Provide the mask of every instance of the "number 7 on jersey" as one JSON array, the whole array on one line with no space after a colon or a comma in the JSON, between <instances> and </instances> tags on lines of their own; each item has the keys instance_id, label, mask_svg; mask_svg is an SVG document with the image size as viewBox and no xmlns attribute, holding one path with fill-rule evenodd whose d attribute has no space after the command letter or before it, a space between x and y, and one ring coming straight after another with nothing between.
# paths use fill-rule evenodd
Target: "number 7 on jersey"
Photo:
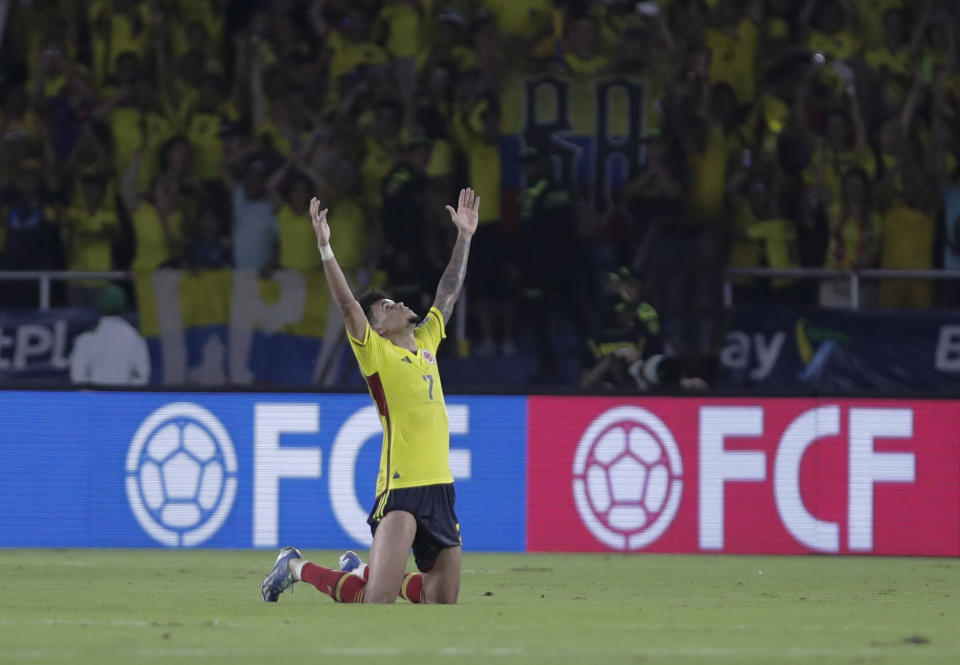
<instances>
[{"instance_id":1,"label":"number 7 on jersey","mask_svg":"<svg viewBox=\"0 0 960 665\"><path fill-rule=\"evenodd\" d=\"M426 374L428 375L423 375L423 379L428 382L428 398L433 401L433 391L434 379L432 375Z\"/></svg>"}]
</instances>

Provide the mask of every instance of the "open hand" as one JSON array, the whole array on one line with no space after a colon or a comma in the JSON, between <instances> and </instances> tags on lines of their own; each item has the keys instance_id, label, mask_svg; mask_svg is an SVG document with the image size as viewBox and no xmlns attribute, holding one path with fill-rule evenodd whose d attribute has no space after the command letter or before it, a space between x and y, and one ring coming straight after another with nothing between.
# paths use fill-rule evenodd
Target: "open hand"
<instances>
[{"instance_id":1,"label":"open hand","mask_svg":"<svg viewBox=\"0 0 960 665\"><path fill-rule=\"evenodd\" d=\"M460 190L458 205L456 211L450 205L445 206L451 217L459 232L464 234L471 235L475 232L478 224L478 213L480 202L480 197L470 188L465 188Z\"/></svg>"},{"instance_id":2,"label":"open hand","mask_svg":"<svg viewBox=\"0 0 960 665\"><path fill-rule=\"evenodd\" d=\"M315 196L310 203L310 212L312 224L318 241L318 247L329 245L330 239L330 229L326 220L327 208L320 210L320 202Z\"/></svg>"}]
</instances>

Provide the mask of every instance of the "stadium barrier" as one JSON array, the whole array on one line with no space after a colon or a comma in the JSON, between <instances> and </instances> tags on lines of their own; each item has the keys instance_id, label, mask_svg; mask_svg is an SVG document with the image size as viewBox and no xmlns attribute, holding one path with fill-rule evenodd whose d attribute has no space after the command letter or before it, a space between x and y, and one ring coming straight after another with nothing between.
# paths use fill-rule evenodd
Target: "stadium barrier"
<instances>
[{"instance_id":1,"label":"stadium barrier","mask_svg":"<svg viewBox=\"0 0 960 665\"><path fill-rule=\"evenodd\" d=\"M942 400L654 397L448 396L447 405L451 435L450 467L457 482L457 507L467 550L487 551L803 553L960 556L960 413L953 402ZM363 548L371 542L365 518L373 499L382 430L374 407L366 395L277 393L46 392L0 392L0 460L6 479L0 486L0 547L148 547L271 548L292 543L307 548Z\"/></svg>"},{"instance_id":2,"label":"stadium barrier","mask_svg":"<svg viewBox=\"0 0 960 665\"><path fill-rule=\"evenodd\" d=\"M42 311L49 311L51 304L51 285L53 281L97 280L120 281L130 281L133 277L133 273L122 271L68 271L26 270L24 271L0 271L0 282L8 281L23 282L36 282L38 286L38 300L37 307Z\"/></svg>"},{"instance_id":3,"label":"stadium barrier","mask_svg":"<svg viewBox=\"0 0 960 665\"><path fill-rule=\"evenodd\" d=\"M791 269L763 267L765 268L729 268L725 270L723 282L723 299L725 308L731 308L734 304L733 278L756 278L760 279L783 278L806 280L843 280L848 282L849 301L848 308L858 310L861 304L861 284L866 281L876 281L888 279L930 281L949 281L960 280L960 271L924 269L866 269L854 271L827 269L801 268Z\"/></svg>"},{"instance_id":4,"label":"stadium barrier","mask_svg":"<svg viewBox=\"0 0 960 665\"><path fill-rule=\"evenodd\" d=\"M849 281L850 309L860 309L860 287L863 281L873 281L885 279L899 279L929 281L949 281L960 280L960 271L940 270L903 270L873 269L853 271L809 268L786 269L766 268L729 268L724 272L723 287L724 304L727 308L734 306L734 293L731 280L738 278L786 278L806 280L844 280ZM128 281L134 279L134 273L125 271L94 272L74 271L0 271L0 281L31 281L39 284L38 309L45 310L50 308L51 281L68 281L86 279L101 279L113 281Z\"/></svg>"},{"instance_id":5,"label":"stadium barrier","mask_svg":"<svg viewBox=\"0 0 960 665\"><path fill-rule=\"evenodd\" d=\"M748 391L752 394L876 394L960 396L960 327L952 310L847 310L746 305L737 306L729 318L712 387L719 391ZM326 345L330 333L315 320L278 330L265 330L261 324L251 325L251 318L224 316L232 302L257 303L242 290L235 293L227 279L219 279L220 307L201 308L195 303L157 310L146 307L130 321L144 330L151 356L150 385L180 388L185 386L268 385L295 390L320 384L343 391L362 387L362 379L345 344ZM48 310L0 310L0 385L19 388L69 385L69 357L77 336L96 326L98 312L91 308L55 308ZM454 357L458 342L465 342L462 331L451 334L449 328L442 371L448 388L466 387L500 393L503 386L521 387L533 371L532 349L517 357L485 359ZM218 322L205 314L209 311L222 313ZM458 303L457 327L465 309ZM165 335L158 331L158 321L165 321ZM207 316L205 322L186 317Z\"/></svg>"}]
</instances>

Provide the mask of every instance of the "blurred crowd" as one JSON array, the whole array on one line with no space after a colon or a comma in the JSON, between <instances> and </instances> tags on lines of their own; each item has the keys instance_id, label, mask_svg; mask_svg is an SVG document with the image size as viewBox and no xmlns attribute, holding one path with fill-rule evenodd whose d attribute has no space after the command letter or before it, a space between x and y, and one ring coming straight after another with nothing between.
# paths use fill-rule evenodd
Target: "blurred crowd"
<instances>
[{"instance_id":1,"label":"blurred crowd","mask_svg":"<svg viewBox=\"0 0 960 665\"><path fill-rule=\"evenodd\" d=\"M2 48L0 135L0 270L87 270L233 267L269 275L280 267L321 270L306 209L315 194L328 209L338 260L358 288L378 278L410 306L425 308L447 259L452 227L443 208L466 183L483 198L468 287L472 353L513 356L525 335L535 340L539 381L549 382L561 372L565 334L580 344L583 385L614 388L708 376L726 321L720 278L725 267L960 268L960 138L954 127L960 104L957 46L960 3L937 0L667 0L648 2L609 0L274 0L21 0L10 5ZM557 177L545 145L528 144L522 158L526 180L515 221L502 219L501 169L502 93L508 77L519 74L583 77L622 75L644 81L646 141L625 185L608 200L588 207L576 186ZM847 306L849 282L743 278L734 280L735 301ZM925 281L865 282L858 296L865 306L922 307L955 300L954 291ZM2 306L36 306L35 286L3 283ZM80 281L56 298L74 305L95 304L100 284ZM660 353L684 360L683 366L659 362Z\"/></svg>"}]
</instances>

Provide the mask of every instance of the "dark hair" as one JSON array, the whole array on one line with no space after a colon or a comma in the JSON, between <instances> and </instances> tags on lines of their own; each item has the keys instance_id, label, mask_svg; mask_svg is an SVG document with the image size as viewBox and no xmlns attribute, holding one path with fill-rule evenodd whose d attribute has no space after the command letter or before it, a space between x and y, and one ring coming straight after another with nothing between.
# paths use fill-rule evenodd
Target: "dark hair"
<instances>
[{"instance_id":1,"label":"dark hair","mask_svg":"<svg viewBox=\"0 0 960 665\"><path fill-rule=\"evenodd\" d=\"M359 298L358 301L369 322L372 317L372 306L377 302L388 297L387 295L381 291L377 290L370 290Z\"/></svg>"},{"instance_id":2,"label":"dark hair","mask_svg":"<svg viewBox=\"0 0 960 665\"><path fill-rule=\"evenodd\" d=\"M135 51L131 50L125 50L115 56L115 62L118 66L121 60L131 61L135 64L139 65L141 61L140 57Z\"/></svg>"},{"instance_id":3,"label":"dark hair","mask_svg":"<svg viewBox=\"0 0 960 665\"><path fill-rule=\"evenodd\" d=\"M397 100L393 98L383 98L376 103L375 108L376 111L383 109L389 110L398 120L403 118L404 109L401 103Z\"/></svg>"},{"instance_id":4,"label":"dark hair","mask_svg":"<svg viewBox=\"0 0 960 665\"><path fill-rule=\"evenodd\" d=\"M905 23L907 19L906 12L901 8L894 7L884 11L881 19L885 22L888 17L895 16Z\"/></svg>"},{"instance_id":5,"label":"dark hair","mask_svg":"<svg viewBox=\"0 0 960 665\"><path fill-rule=\"evenodd\" d=\"M160 150L160 162L162 170L168 170L170 161L170 155L175 147L179 144L186 144L192 160L193 154L193 145L187 136L180 134L176 134L163 143Z\"/></svg>"},{"instance_id":6,"label":"dark hair","mask_svg":"<svg viewBox=\"0 0 960 665\"><path fill-rule=\"evenodd\" d=\"M871 199L871 182L868 174L862 167L856 166L847 170L842 177L842 186L844 190L848 182L854 179L859 179L863 184L863 198L864 208L869 208ZM845 190L841 195L844 208L846 205L846 197Z\"/></svg>"},{"instance_id":7,"label":"dark hair","mask_svg":"<svg viewBox=\"0 0 960 665\"><path fill-rule=\"evenodd\" d=\"M303 172L298 169L293 169L287 177L284 183L283 190L284 196L289 198L292 194L294 188L298 183L302 183L306 187L309 192L313 187L313 182Z\"/></svg>"}]
</instances>

